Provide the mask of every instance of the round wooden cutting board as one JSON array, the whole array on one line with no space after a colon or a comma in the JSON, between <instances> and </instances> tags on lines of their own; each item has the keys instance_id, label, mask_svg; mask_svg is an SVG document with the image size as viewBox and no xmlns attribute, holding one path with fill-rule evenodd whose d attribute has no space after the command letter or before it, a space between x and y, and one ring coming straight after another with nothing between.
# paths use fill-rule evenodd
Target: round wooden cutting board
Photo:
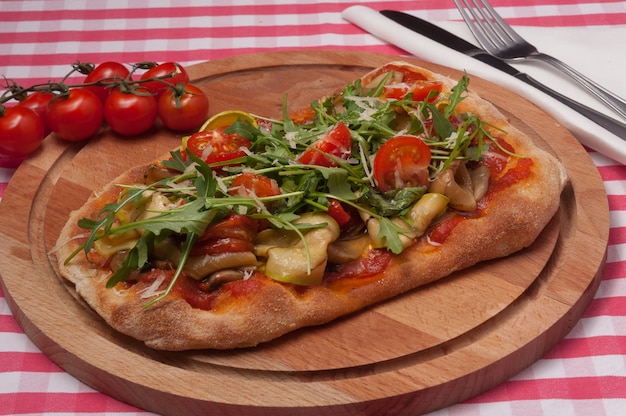
<instances>
[{"instance_id":1,"label":"round wooden cutting board","mask_svg":"<svg viewBox=\"0 0 626 416\"><path fill-rule=\"evenodd\" d=\"M505 259L487 262L381 304L323 326L300 330L257 348L228 351L159 352L115 332L75 296L72 288L56 274L53 254L57 236L70 211L81 206L90 194L130 167L149 162L179 145L181 136L158 128L138 138L120 138L107 130L86 144L65 144L51 135L38 153L24 162L13 177L0 205L1 271L4 293L15 316L33 342L63 369L101 392L153 412L168 415L415 415L448 406L500 384L537 360L569 332L595 294L605 259L609 226L608 207L603 185L593 163L578 142L543 111L513 93L480 79L472 78L470 87L495 104L538 144L558 156L566 167L570 182L563 193L559 212L532 246ZM211 97L211 114L234 108L272 117L280 117L285 93L291 110L306 106L313 100L336 90L368 71L398 57L342 51L300 51L241 56L200 64L189 68L190 77ZM460 72L411 59L407 60L457 78Z\"/></svg>"}]
</instances>

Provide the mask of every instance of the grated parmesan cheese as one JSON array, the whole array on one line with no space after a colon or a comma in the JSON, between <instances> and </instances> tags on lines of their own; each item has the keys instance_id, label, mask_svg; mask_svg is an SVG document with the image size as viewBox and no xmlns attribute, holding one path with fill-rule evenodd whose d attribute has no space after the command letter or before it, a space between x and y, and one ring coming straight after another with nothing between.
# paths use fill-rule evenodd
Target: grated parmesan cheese
<instances>
[{"instance_id":1,"label":"grated parmesan cheese","mask_svg":"<svg viewBox=\"0 0 626 416\"><path fill-rule=\"evenodd\" d=\"M160 286L164 281L166 277L166 273L160 273L158 277L147 287L137 292L140 294L141 299L144 299L159 295L165 292L163 289L159 290Z\"/></svg>"}]
</instances>

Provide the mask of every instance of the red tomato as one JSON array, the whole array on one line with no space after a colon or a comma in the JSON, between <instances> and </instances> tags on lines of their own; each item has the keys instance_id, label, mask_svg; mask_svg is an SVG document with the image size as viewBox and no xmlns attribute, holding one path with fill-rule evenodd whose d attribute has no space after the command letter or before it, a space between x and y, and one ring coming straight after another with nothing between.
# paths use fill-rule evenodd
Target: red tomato
<instances>
[{"instance_id":1,"label":"red tomato","mask_svg":"<svg viewBox=\"0 0 626 416\"><path fill-rule=\"evenodd\" d=\"M103 118L103 107L101 102L97 96L92 92L83 88L71 89L68 96L58 97L53 98L50 102L46 113L46 117L51 129L59 138L69 141L79 141L84 140L92 136L98 131L102 124Z\"/></svg>"},{"instance_id":2,"label":"red tomato","mask_svg":"<svg viewBox=\"0 0 626 416\"><path fill-rule=\"evenodd\" d=\"M490 170L492 177L497 177L504 169L508 165L509 156L503 149L511 153L515 153L515 149L507 142L501 138L494 138L494 140L498 142L499 146L493 142L489 143L489 150L483 154L481 160L481 164L485 165Z\"/></svg>"},{"instance_id":3,"label":"red tomato","mask_svg":"<svg viewBox=\"0 0 626 416\"><path fill-rule=\"evenodd\" d=\"M385 192L406 187L415 187L427 185L429 179L428 168L431 158L431 153L429 148L422 140L415 136L407 135L402 135L391 138L381 146L376 154L373 164L373 173L375 181L380 191Z\"/></svg>"},{"instance_id":4,"label":"red tomato","mask_svg":"<svg viewBox=\"0 0 626 416\"><path fill-rule=\"evenodd\" d=\"M222 220L208 227L202 235L198 238L198 242L203 241L220 238L228 238L247 239L251 240L255 238L258 227L257 221L245 215L237 214L229 214Z\"/></svg>"},{"instance_id":5,"label":"red tomato","mask_svg":"<svg viewBox=\"0 0 626 416\"><path fill-rule=\"evenodd\" d=\"M207 97L202 90L190 84L184 84L184 92L179 96L177 90L171 88L165 91L158 100L158 113L165 126L174 131L185 131L197 129L206 119L209 108L209 102Z\"/></svg>"},{"instance_id":6,"label":"red tomato","mask_svg":"<svg viewBox=\"0 0 626 416\"><path fill-rule=\"evenodd\" d=\"M416 72L410 69L405 67L392 64L388 64L383 66L383 67L379 74L383 74L392 71L397 72L402 74L402 78L403 82L412 82L418 80L425 80L427 79L425 75L419 72Z\"/></svg>"},{"instance_id":7,"label":"red tomato","mask_svg":"<svg viewBox=\"0 0 626 416\"><path fill-rule=\"evenodd\" d=\"M441 244L445 241L455 227L466 218L458 215L436 225L428 231L428 236L431 242Z\"/></svg>"},{"instance_id":8,"label":"red tomato","mask_svg":"<svg viewBox=\"0 0 626 416\"><path fill-rule=\"evenodd\" d=\"M150 129L155 123L157 116L157 103L155 97L151 95L148 91L142 88L138 88L132 92L124 92L116 88L107 98L104 105L104 118L114 132L126 136L131 136L144 133Z\"/></svg>"},{"instance_id":9,"label":"red tomato","mask_svg":"<svg viewBox=\"0 0 626 416\"><path fill-rule=\"evenodd\" d=\"M337 163L323 154L325 153L340 159L347 159L351 153L352 138L349 129L343 122L339 122L338 124L329 129L327 133L323 135L308 149L299 157L298 161L303 164L310 164L327 167L336 167Z\"/></svg>"},{"instance_id":10,"label":"red tomato","mask_svg":"<svg viewBox=\"0 0 626 416\"><path fill-rule=\"evenodd\" d=\"M114 81L117 79L124 79L128 77L130 73L130 70L122 64L117 62L104 62L95 67L95 68L92 72L88 74L83 83L92 83L105 80L108 81ZM104 104L104 102L112 90L112 88L108 88L105 86L85 86L84 88L88 89L95 93L100 99Z\"/></svg>"},{"instance_id":11,"label":"red tomato","mask_svg":"<svg viewBox=\"0 0 626 416\"><path fill-rule=\"evenodd\" d=\"M180 64L173 62L165 62L154 67L145 72L141 77L141 80L156 79L142 83L142 86L146 88L159 98L169 87L174 86L180 83L185 84L189 82L189 77L185 69Z\"/></svg>"},{"instance_id":12,"label":"red tomato","mask_svg":"<svg viewBox=\"0 0 626 416\"><path fill-rule=\"evenodd\" d=\"M338 224L341 228L342 227L350 222L352 218L352 216L344 207L342 203L335 199L329 199L329 208L327 212Z\"/></svg>"},{"instance_id":13,"label":"red tomato","mask_svg":"<svg viewBox=\"0 0 626 416\"><path fill-rule=\"evenodd\" d=\"M186 145L186 149L209 164L228 161L246 155L245 149L251 148L251 141L237 134L225 134L226 126L215 130L199 132L195 133L188 138Z\"/></svg>"},{"instance_id":14,"label":"red tomato","mask_svg":"<svg viewBox=\"0 0 626 416\"><path fill-rule=\"evenodd\" d=\"M436 94L428 100L433 101L442 90L442 82L436 81L417 80L411 83L406 83L392 84L384 86L383 94L385 97L400 100L405 98L409 93L413 93L412 98L413 101L424 101L433 90Z\"/></svg>"},{"instance_id":15,"label":"red tomato","mask_svg":"<svg viewBox=\"0 0 626 416\"><path fill-rule=\"evenodd\" d=\"M51 133L51 129L46 118L46 112L50 101L54 96L52 93L44 91L36 91L30 94L29 94L27 98L19 103L18 106L22 107L26 107L31 109L36 112L41 119L43 123L44 127L44 137Z\"/></svg>"},{"instance_id":16,"label":"red tomato","mask_svg":"<svg viewBox=\"0 0 626 416\"><path fill-rule=\"evenodd\" d=\"M0 116L0 154L11 156L25 156L35 151L40 145L44 137L44 127L43 122L36 112L26 107L17 106L5 108L4 114Z\"/></svg>"},{"instance_id":17,"label":"red tomato","mask_svg":"<svg viewBox=\"0 0 626 416\"><path fill-rule=\"evenodd\" d=\"M257 234L258 226L256 221L244 215L236 214L230 214L227 217L213 225L209 226L205 231L198 239L192 250L191 255L196 255L209 254L213 255L228 252L252 251L254 247L253 241Z\"/></svg>"},{"instance_id":18,"label":"red tomato","mask_svg":"<svg viewBox=\"0 0 626 416\"><path fill-rule=\"evenodd\" d=\"M245 172L233 179L229 193L232 195L247 196L266 197L280 195L281 191L280 188L275 180L262 175L246 172Z\"/></svg>"}]
</instances>

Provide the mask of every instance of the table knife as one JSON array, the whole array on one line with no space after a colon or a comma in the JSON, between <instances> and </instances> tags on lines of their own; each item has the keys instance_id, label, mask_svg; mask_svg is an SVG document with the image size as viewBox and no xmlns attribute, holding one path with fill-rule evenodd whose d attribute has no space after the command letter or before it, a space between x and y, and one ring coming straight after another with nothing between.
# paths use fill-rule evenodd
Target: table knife
<instances>
[{"instance_id":1,"label":"table knife","mask_svg":"<svg viewBox=\"0 0 626 416\"><path fill-rule=\"evenodd\" d=\"M626 141L626 125L610 117L565 96L536 80L525 73L521 72L514 67L491 55L486 51L463 39L429 22L417 17L403 12L391 10L383 10L379 12L384 16L405 27L450 48L476 59L510 75L532 86L559 101L622 139Z\"/></svg>"}]
</instances>

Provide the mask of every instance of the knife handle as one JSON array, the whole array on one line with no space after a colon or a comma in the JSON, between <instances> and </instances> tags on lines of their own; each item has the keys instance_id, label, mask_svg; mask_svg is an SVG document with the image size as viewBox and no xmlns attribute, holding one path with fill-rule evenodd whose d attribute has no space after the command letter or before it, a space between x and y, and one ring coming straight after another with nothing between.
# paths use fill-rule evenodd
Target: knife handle
<instances>
[{"instance_id":1,"label":"knife handle","mask_svg":"<svg viewBox=\"0 0 626 416\"><path fill-rule=\"evenodd\" d=\"M623 123L567 97L559 93L524 73L517 73L515 77L538 89L562 103L566 105L597 124L614 134L621 139L626 140L626 124Z\"/></svg>"}]
</instances>

